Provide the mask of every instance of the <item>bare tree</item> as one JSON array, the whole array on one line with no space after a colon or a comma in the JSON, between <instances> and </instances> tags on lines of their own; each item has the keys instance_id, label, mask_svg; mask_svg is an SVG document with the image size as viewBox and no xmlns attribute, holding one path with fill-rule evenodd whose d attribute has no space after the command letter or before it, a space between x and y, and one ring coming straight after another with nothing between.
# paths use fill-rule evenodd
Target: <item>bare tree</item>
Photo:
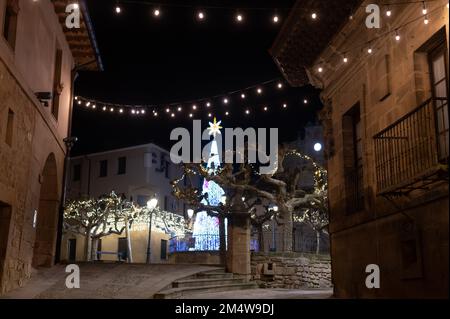
<instances>
[{"instance_id":1,"label":"bare tree","mask_svg":"<svg viewBox=\"0 0 450 319\"><path fill-rule=\"evenodd\" d=\"M126 228L131 226L134 220L142 214L142 210L138 209L130 202L112 192L112 193L106 196L96 199L76 200L71 202L65 207L64 216L64 231L82 235L85 239L84 254L85 261L95 260L97 255L98 242L103 237L114 234L121 235ZM128 251L130 257L131 255L131 248L129 244Z\"/></svg>"},{"instance_id":2,"label":"bare tree","mask_svg":"<svg viewBox=\"0 0 450 319\"><path fill-rule=\"evenodd\" d=\"M193 206L197 207L197 211L205 211L213 215L226 215L244 207L249 214L252 206L247 203L243 205L236 205L241 198L250 199L264 199L268 202L278 207L277 222L282 225L283 233L283 251L292 252L292 245L293 213L313 196L298 188L298 183L303 170L299 168L284 170L283 165L284 159L288 156L296 156L311 162L316 171L323 172L315 175L315 180L325 171L309 157L301 154L294 150L289 150L284 147L280 147L278 157L278 169L271 174L263 175L257 173L254 167L245 160L242 165L224 164L213 173L202 163L198 164L184 164L184 175L178 180L172 182L175 196ZM214 181L225 190L231 199L224 205L213 207L201 203L202 197L193 186L182 188L178 185L181 180L195 174L199 175L209 181Z\"/></svg>"}]
</instances>

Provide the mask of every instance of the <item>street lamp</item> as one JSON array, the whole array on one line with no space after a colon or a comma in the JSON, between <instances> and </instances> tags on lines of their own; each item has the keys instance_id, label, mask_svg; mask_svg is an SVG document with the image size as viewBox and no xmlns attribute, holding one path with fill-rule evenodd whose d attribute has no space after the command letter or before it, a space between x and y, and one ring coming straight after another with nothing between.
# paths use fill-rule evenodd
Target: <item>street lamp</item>
<instances>
[{"instance_id":1,"label":"street lamp","mask_svg":"<svg viewBox=\"0 0 450 319\"><path fill-rule=\"evenodd\" d=\"M149 231L148 235L147 254L146 263L149 264L151 263L151 239L152 225L152 221L153 213L156 208L158 204L158 200L155 198L153 198L147 202L147 208L150 214L149 215Z\"/></svg>"},{"instance_id":2,"label":"street lamp","mask_svg":"<svg viewBox=\"0 0 450 319\"><path fill-rule=\"evenodd\" d=\"M188 209L187 212L188 218L191 219L192 219L192 218L194 214L194 210L192 209Z\"/></svg>"}]
</instances>

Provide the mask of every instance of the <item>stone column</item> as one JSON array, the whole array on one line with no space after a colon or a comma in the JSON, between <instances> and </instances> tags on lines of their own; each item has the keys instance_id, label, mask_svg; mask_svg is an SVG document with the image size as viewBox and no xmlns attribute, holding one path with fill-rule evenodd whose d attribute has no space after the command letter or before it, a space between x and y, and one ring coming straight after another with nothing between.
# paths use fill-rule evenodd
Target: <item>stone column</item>
<instances>
[{"instance_id":1,"label":"stone column","mask_svg":"<svg viewBox=\"0 0 450 319\"><path fill-rule=\"evenodd\" d=\"M227 261L226 265L227 271L243 277L248 280L251 276L250 257L250 217L248 213L231 213L228 222L228 242Z\"/></svg>"}]
</instances>

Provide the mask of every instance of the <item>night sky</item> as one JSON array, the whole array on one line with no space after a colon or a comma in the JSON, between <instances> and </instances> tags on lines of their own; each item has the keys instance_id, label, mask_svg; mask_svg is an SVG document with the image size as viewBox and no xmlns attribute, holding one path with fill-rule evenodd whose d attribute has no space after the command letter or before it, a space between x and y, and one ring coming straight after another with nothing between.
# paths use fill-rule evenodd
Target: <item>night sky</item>
<instances>
[{"instance_id":1,"label":"night sky","mask_svg":"<svg viewBox=\"0 0 450 319\"><path fill-rule=\"evenodd\" d=\"M113 103L157 105L160 109L158 119L150 114L138 118L127 115L112 114L88 109L75 105L72 135L78 137L79 141L73 151L75 155L153 142L167 148L174 143L169 140L170 131L176 127L192 128L192 121L187 115L192 103L183 105L183 112L174 119L167 116L164 111L168 103L206 98L237 90L273 79L283 80L282 76L269 53L271 47L294 0L238 1L165 1L159 19L153 16L154 5L138 1L119 2L123 12L118 16L114 9L117 2L110 0L88 0L87 2L104 66L104 72L81 72L76 84L76 95ZM243 103L239 95L226 95L230 100L229 106L225 108L222 103L222 97L212 100L212 112L227 127L279 128L280 142L294 140L305 124L315 119L315 113L320 107L318 92L310 87L300 88L289 88L286 81L284 90L277 90L274 84L264 87L264 94L258 97L254 90L245 92L248 97ZM195 15L201 7L207 16L204 22L197 22ZM206 129L208 119L206 110L197 112ZM238 24L235 19L237 9L244 14L244 23ZM282 21L276 25L271 20L276 11ZM253 111L249 116L243 112L248 108ZM262 112L263 106L269 106L269 112ZM310 101L307 105L303 104L304 97ZM231 115L225 118L224 111L229 111ZM282 108L283 103L289 104L287 109ZM211 8L207 6L220 6L225 8Z\"/></svg>"}]
</instances>

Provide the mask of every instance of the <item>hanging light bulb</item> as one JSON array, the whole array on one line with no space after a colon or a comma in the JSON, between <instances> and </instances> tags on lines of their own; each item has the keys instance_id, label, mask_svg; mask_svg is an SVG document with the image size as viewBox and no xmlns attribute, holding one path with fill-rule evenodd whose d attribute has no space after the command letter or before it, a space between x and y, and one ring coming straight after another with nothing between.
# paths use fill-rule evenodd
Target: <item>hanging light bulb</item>
<instances>
[{"instance_id":1,"label":"hanging light bulb","mask_svg":"<svg viewBox=\"0 0 450 319\"><path fill-rule=\"evenodd\" d=\"M192 118L193 116L192 112L191 114L190 112L189 117Z\"/></svg>"},{"instance_id":2,"label":"hanging light bulb","mask_svg":"<svg viewBox=\"0 0 450 319\"><path fill-rule=\"evenodd\" d=\"M197 14L198 21L199 20L204 20L205 18L206 17L204 12L203 11L199 11Z\"/></svg>"},{"instance_id":3,"label":"hanging light bulb","mask_svg":"<svg viewBox=\"0 0 450 319\"><path fill-rule=\"evenodd\" d=\"M306 104L308 104L308 100L306 99L304 99L303 103Z\"/></svg>"},{"instance_id":4,"label":"hanging light bulb","mask_svg":"<svg viewBox=\"0 0 450 319\"><path fill-rule=\"evenodd\" d=\"M317 14L316 13L312 13L311 18L314 20L318 19L317 18Z\"/></svg>"},{"instance_id":5,"label":"hanging light bulb","mask_svg":"<svg viewBox=\"0 0 450 319\"><path fill-rule=\"evenodd\" d=\"M264 111L268 111L268 107L266 105L264 108Z\"/></svg>"},{"instance_id":6,"label":"hanging light bulb","mask_svg":"<svg viewBox=\"0 0 450 319\"><path fill-rule=\"evenodd\" d=\"M396 41L400 41L401 38L398 32L398 30L396 30L395 35L395 39Z\"/></svg>"},{"instance_id":7,"label":"hanging light bulb","mask_svg":"<svg viewBox=\"0 0 450 319\"><path fill-rule=\"evenodd\" d=\"M169 113L170 112L170 108L167 108L166 111L166 113Z\"/></svg>"},{"instance_id":8,"label":"hanging light bulb","mask_svg":"<svg viewBox=\"0 0 450 319\"><path fill-rule=\"evenodd\" d=\"M73 99L78 100L78 96L74 96L76 97Z\"/></svg>"},{"instance_id":9,"label":"hanging light bulb","mask_svg":"<svg viewBox=\"0 0 450 319\"><path fill-rule=\"evenodd\" d=\"M243 99L247 98L246 97L246 96L243 92L241 95L242 100Z\"/></svg>"},{"instance_id":10,"label":"hanging light bulb","mask_svg":"<svg viewBox=\"0 0 450 319\"><path fill-rule=\"evenodd\" d=\"M210 113L208 113L208 117L212 117L212 114Z\"/></svg>"},{"instance_id":11,"label":"hanging light bulb","mask_svg":"<svg viewBox=\"0 0 450 319\"><path fill-rule=\"evenodd\" d=\"M175 113L172 113L171 116L173 119L175 117Z\"/></svg>"},{"instance_id":12,"label":"hanging light bulb","mask_svg":"<svg viewBox=\"0 0 450 319\"><path fill-rule=\"evenodd\" d=\"M211 105L210 101L209 103L208 101L206 104L206 107L210 107Z\"/></svg>"},{"instance_id":13,"label":"hanging light bulb","mask_svg":"<svg viewBox=\"0 0 450 319\"><path fill-rule=\"evenodd\" d=\"M282 89L283 88L283 84L281 82L277 84L278 89Z\"/></svg>"},{"instance_id":14,"label":"hanging light bulb","mask_svg":"<svg viewBox=\"0 0 450 319\"><path fill-rule=\"evenodd\" d=\"M422 10L422 14L425 15L428 13L428 9L427 9L425 1L422 2L423 5Z\"/></svg>"},{"instance_id":15,"label":"hanging light bulb","mask_svg":"<svg viewBox=\"0 0 450 319\"><path fill-rule=\"evenodd\" d=\"M247 115L250 114L250 110L248 108L245 112Z\"/></svg>"},{"instance_id":16,"label":"hanging light bulb","mask_svg":"<svg viewBox=\"0 0 450 319\"><path fill-rule=\"evenodd\" d=\"M154 117L157 117L158 115L158 113L156 111L153 113Z\"/></svg>"},{"instance_id":17,"label":"hanging light bulb","mask_svg":"<svg viewBox=\"0 0 450 319\"><path fill-rule=\"evenodd\" d=\"M228 98L224 98L223 101L224 104L228 104L229 102Z\"/></svg>"},{"instance_id":18,"label":"hanging light bulb","mask_svg":"<svg viewBox=\"0 0 450 319\"><path fill-rule=\"evenodd\" d=\"M262 89L260 88L257 89L257 94L262 94Z\"/></svg>"},{"instance_id":19,"label":"hanging light bulb","mask_svg":"<svg viewBox=\"0 0 450 319\"><path fill-rule=\"evenodd\" d=\"M279 22L279 20L280 20L278 15L274 15L272 21L273 19L273 21L275 24Z\"/></svg>"},{"instance_id":20,"label":"hanging light bulb","mask_svg":"<svg viewBox=\"0 0 450 319\"><path fill-rule=\"evenodd\" d=\"M102 109L104 111L108 110L107 109L105 105Z\"/></svg>"},{"instance_id":21,"label":"hanging light bulb","mask_svg":"<svg viewBox=\"0 0 450 319\"><path fill-rule=\"evenodd\" d=\"M114 112L114 108L111 107L110 110L110 112Z\"/></svg>"},{"instance_id":22,"label":"hanging light bulb","mask_svg":"<svg viewBox=\"0 0 450 319\"><path fill-rule=\"evenodd\" d=\"M370 54L374 53L373 52L373 49L372 48L368 48L367 52Z\"/></svg>"},{"instance_id":23,"label":"hanging light bulb","mask_svg":"<svg viewBox=\"0 0 450 319\"><path fill-rule=\"evenodd\" d=\"M388 7L386 12L386 16L390 17L392 14L392 12L389 6Z\"/></svg>"},{"instance_id":24,"label":"hanging light bulb","mask_svg":"<svg viewBox=\"0 0 450 319\"><path fill-rule=\"evenodd\" d=\"M122 10L121 11L121 7L117 4L115 8L115 10L116 14L120 14Z\"/></svg>"},{"instance_id":25,"label":"hanging light bulb","mask_svg":"<svg viewBox=\"0 0 450 319\"><path fill-rule=\"evenodd\" d=\"M348 57L344 56L343 61L344 63L348 63Z\"/></svg>"},{"instance_id":26,"label":"hanging light bulb","mask_svg":"<svg viewBox=\"0 0 450 319\"><path fill-rule=\"evenodd\" d=\"M228 110L227 112L226 110L225 115L228 116L229 114Z\"/></svg>"},{"instance_id":27,"label":"hanging light bulb","mask_svg":"<svg viewBox=\"0 0 450 319\"><path fill-rule=\"evenodd\" d=\"M159 17L161 13L159 9L155 9L153 12L153 14L155 17Z\"/></svg>"},{"instance_id":28,"label":"hanging light bulb","mask_svg":"<svg viewBox=\"0 0 450 319\"><path fill-rule=\"evenodd\" d=\"M318 70L319 73L322 73L323 72L323 68L321 67L319 67Z\"/></svg>"},{"instance_id":29,"label":"hanging light bulb","mask_svg":"<svg viewBox=\"0 0 450 319\"><path fill-rule=\"evenodd\" d=\"M285 102L283 105L283 108L287 108L287 104Z\"/></svg>"},{"instance_id":30,"label":"hanging light bulb","mask_svg":"<svg viewBox=\"0 0 450 319\"><path fill-rule=\"evenodd\" d=\"M429 23L429 21L428 16L425 16L424 23L426 25L430 24Z\"/></svg>"},{"instance_id":31,"label":"hanging light bulb","mask_svg":"<svg viewBox=\"0 0 450 319\"><path fill-rule=\"evenodd\" d=\"M77 103L79 104L77 105L81 105L82 103L80 99Z\"/></svg>"},{"instance_id":32,"label":"hanging light bulb","mask_svg":"<svg viewBox=\"0 0 450 319\"><path fill-rule=\"evenodd\" d=\"M146 113L144 109L142 111L141 109L141 114L145 114Z\"/></svg>"},{"instance_id":33,"label":"hanging light bulb","mask_svg":"<svg viewBox=\"0 0 450 319\"><path fill-rule=\"evenodd\" d=\"M238 13L236 16L237 23L238 21L239 23L243 21L244 18L242 14Z\"/></svg>"},{"instance_id":34,"label":"hanging light bulb","mask_svg":"<svg viewBox=\"0 0 450 319\"><path fill-rule=\"evenodd\" d=\"M91 103L89 102L87 102L86 105L86 107L89 107Z\"/></svg>"},{"instance_id":35,"label":"hanging light bulb","mask_svg":"<svg viewBox=\"0 0 450 319\"><path fill-rule=\"evenodd\" d=\"M95 104L91 106L93 107L91 108L96 109L96 105Z\"/></svg>"},{"instance_id":36,"label":"hanging light bulb","mask_svg":"<svg viewBox=\"0 0 450 319\"><path fill-rule=\"evenodd\" d=\"M119 112L120 113L122 114L123 113L123 109L120 109Z\"/></svg>"},{"instance_id":37,"label":"hanging light bulb","mask_svg":"<svg viewBox=\"0 0 450 319\"><path fill-rule=\"evenodd\" d=\"M178 112L181 112L182 111L182 107L181 106L177 108Z\"/></svg>"}]
</instances>

